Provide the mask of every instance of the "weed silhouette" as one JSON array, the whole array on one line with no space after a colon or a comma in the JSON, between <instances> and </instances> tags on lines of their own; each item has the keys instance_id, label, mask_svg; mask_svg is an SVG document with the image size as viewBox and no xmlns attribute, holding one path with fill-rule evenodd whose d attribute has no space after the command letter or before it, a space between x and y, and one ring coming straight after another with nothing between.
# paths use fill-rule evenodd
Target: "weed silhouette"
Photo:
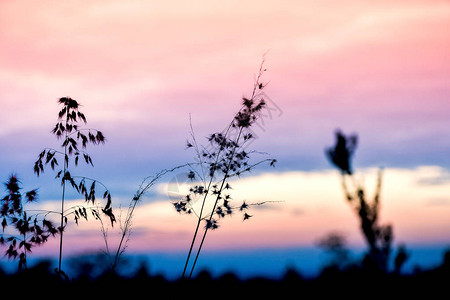
<instances>
[{"instance_id":1,"label":"weed silhouette","mask_svg":"<svg viewBox=\"0 0 450 300\"><path fill-rule=\"evenodd\" d=\"M187 270L195 244L197 240L201 223L204 222L204 228L188 277L191 278L207 234L209 230L216 230L220 225L218 220L237 211L242 213L242 220L248 220L253 216L248 213L249 206L265 204L263 203L249 203L243 202L239 206L232 205L231 190L233 189L229 181L232 176L240 177L244 172L249 172L260 163L269 162L272 167L277 160L271 159L265 159L252 164L249 157L257 152L247 150L246 146L255 138L250 128L259 117L266 104L262 90L266 86L261 81L264 70L264 59L256 78L251 97L243 97L242 106L226 129L221 132L212 133L207 138L208 144L203 146L198 144L191 121L191 137L187 142L186 149L194 149L199 168L192 167L187 174L188 179L192 182L189 193L173 203L175 210L180 213L192 214L197 217L197 222L181 278L185 278ZM193 205L198 199L201 207L196 210Z\"/></svg>"},{"instance_id":2,"label":"weed silhouette","mask_svg":"<svg viewBox=\"0 0 450 300\"><path fill-rule=\"evenodd\" d=\"M58 100L58 104L62 105L63 107L58 114L58 122L52 131L59 141L62 138L61 151L51 148L46 148L39 154L38 158L34 164L34 172L39 176L44 170L44 165L49 165L53 171L59 164L58 157L62 156L63 162L63 168L57 172L56 178L61 178L62 191L61 200L60 223L58 230L60 235L58 268L57 272L63 276L66 276L61 268L63 244L63 235L64 229L67 224L69 215L73 215L75 223L81 218L88 220L88 210L95 219L101 219L101 213L107 216L112 224L116 221L112 210L111 195L106 186L97 180L82 176L74 176L69 172L70 158L74 158L73 163L74 168L78 165L80 156L87 165L94 166L91 157L85 150L88 144L96 145L105 143L106 139L101 131L95 129L83 128L79 126L79 122L86 124L87 122L85 115L79 110L80 104L74 99L67 97L63 97ZM66 188L68 184L77 192L85 197L86 205L80 205L67 209L65 208ZM101 185L105 190L103 197L107 202L101 209L96 200L96 195L97 185Z\"/></svg>"}]
</instances>

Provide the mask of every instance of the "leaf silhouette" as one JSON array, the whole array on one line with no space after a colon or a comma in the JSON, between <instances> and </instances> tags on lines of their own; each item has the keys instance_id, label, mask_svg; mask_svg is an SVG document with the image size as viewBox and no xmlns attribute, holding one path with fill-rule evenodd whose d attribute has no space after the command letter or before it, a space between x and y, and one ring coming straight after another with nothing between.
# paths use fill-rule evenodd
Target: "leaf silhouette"
<instances>
[{"instance_id":1,"label":"leaf silhouette","mask_svg":"<svg viewBox=\"0 0 450 300\"><path fill-rule=\"evenodd\" d=\"M28 202L32 202L36 200L37 198L37 189L36 189L29 191L25 193L25 197L27 201Z\"/></svg>"},{"instance_id":2,"label":"leaf silhouette","mask_svg":"<svg viewBox=\"0 0 450 300\"><path fill-rule=\"evenodd\" d=\"M243 221L244 220L246 220L250 218L251 216L252 218L252 216L246 213L244 213Z\"/></svg>"}]
</instances>

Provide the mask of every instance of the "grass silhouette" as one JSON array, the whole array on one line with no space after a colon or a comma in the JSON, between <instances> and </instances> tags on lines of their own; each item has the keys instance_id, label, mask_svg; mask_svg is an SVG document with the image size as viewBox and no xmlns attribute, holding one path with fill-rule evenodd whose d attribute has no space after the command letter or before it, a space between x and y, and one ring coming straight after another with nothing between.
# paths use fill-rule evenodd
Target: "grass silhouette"
<instances>
[{"instance_id":1,"label":"grass silhouette","mask_svg":"<svg viewBox=\"0 0 450 300\"><path fill-rule=\"evenodd\" d=\"M253 216L248 213L250 206L264 203L249 203L243 202L237 206L232 205L230 178L235 176L239 177L244 173L249 172L259 164L266 162L273 166L277 160L271 159L264 159L252 164L249 157L256 152L248 150L247 145L255 138L250 127L255 124L266 105L263 90L265 85L261 80L265 71L263 59L250 97L243 97L241 108L235 115L230 123L223 131L210 134L207 139L208 145L199 145L195 136L191 121L191 137L187 142L187 149L194 149L197 164L191 164L187 177L193 184L186 195L173 203L175 210L181 213L192 214L196 216L197 222L191 242L181 278L191 278L208 232L219 228L219 219L232 214L236 211L242 212L243 220L247 220ZM199 243L189 271L188 266L191 261L195 245L199 238ZM196 199L200 201L200 208L196 211L193 205ZM204 222L203 234L199 237L200 224ZM199 169L192 168L200 165Z\"/></svg>"},{"instance_id":2,"label":"grass silhouette","mask_svg":"<svg viewBox=\"0 0 450 300\"><path fill-rule=\"evenodd\" d=\"M76 224L80 218L88 219L88 211L90 211L95 219L100 219L101 212L110 219L112 225L115 221L115 217L112 210L111 194L104 184L94 179L82 176L74 176L69 172L71 157L73 158L73 167L77 166L81 156L87 164L93 166L93 160L85 150L88 144L98 145L99 144L104 144L106 140L102 132L98 130L80 127L79 123L87 124L87 120L84 114L79 110L80 104L74 99L67 97L61 97L57 103L63 106L58 115L58 122L52 131L58 140L62 139L61 151L51 148L45 148L39 155L34 165L34 172L39 176L44 170L44 165L49 165L53 171L59 164L58 157L62 155L63 163L63 168L58 171L55 178L61 178L62 192L61 197L60 224L58 228L60 237L59 248L59 259L57 272L65 277L66 275L62 269L63 233L68 220L68 215L73 215ZM65 208L66 188L68 184L77 192L84 196L86 201L86 205L80 205L73 207ZM96 195L97 185L101 185L105 190L103 196L106 200L106 204L100 208L96 201ZM90 182L89 189L86 182Z\"/></svg>"}]
</instances>

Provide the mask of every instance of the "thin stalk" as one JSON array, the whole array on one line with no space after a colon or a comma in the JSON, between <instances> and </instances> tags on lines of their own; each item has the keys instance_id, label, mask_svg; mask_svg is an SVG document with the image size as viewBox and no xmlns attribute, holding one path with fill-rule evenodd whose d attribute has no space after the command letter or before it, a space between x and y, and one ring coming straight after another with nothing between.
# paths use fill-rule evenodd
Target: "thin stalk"
<instances>
[{"instance_id":1,"label":"thin stalk","mask_svg":"<svg viewBox=\"0 0 450 300\"><path fill-rule=\"evenodd\" d=\"M198 232L199 227L202 220L202 217L205 201L206 203L207 193L209 193L209 189L212 183L213 177L212 175L207 189L208 191L205 195L202 204L201 208L200 213L198 216L198 219L195 231L191 243L187 258L185 264L182 275L182 278L184 278L185 274L190 258L195 242ZM216 162L217 164L217 159Z\"/></svg>"},{"instance_id":2,"label":"thin stalk","mask_svg":"<svg viewBox=\"0 0 450 300\"><path fill-rule=\"evenodd\" d=\"M62 256L63 244L64 219L64 213L65 191L65 177L68 166L68 162L66 158L67 154L67 144L64 148L64 164L63 177L63 181L62 186L63 184L61 203L61 212L60 233L59 255L58 272L61 273ZM69 109L67 109L66 116L66 129L68 124L68 119ZM65 134L65 139L67 139L68 138L67 131Z\"/></svg>"},{"instance_id":3,"label":"thin stalk","mask_svg":"<svg viewBox=\"0 0 450 300\"><path fill-rule=\"evenodd\" d=\"M26 233L23 234L23 238L24 246L23 244L24 250L24 269L27 269L27 252L25 244L26 244Z\"/></svg>"},{"instance_id":4,"label":"thin stalk","mask_svg":"<svg viewBox=\"0 0 450 300\"><path fill-rule=\"evenodd\" d=\"M64 208L65 190L65 180L63 183L63 188L61 204L61 213L60 232L60 237L59 254L59 258L58 271L61 272L62 255L63 241L63 234L64 228L63 230L64 222ZM64 169L64 173L66 172Z\"/></svg>"},{"instance_id":5,"label":"thin stalk","mask_svg":"<svg viewBox=\"0 0 450 300\"><path fill-rule=\"evenodd\" d=\"M112 271L115 272L115 269L117 265L119 258L119 257L123 250L124 250L122 245L124 241L125 237L128 234L130 225L134 210L137 204L138 200L139 199L133 199L133 203L134 204L130 205L125 223L124 229L122 233L121 239L115 255L114 261L112 267Z\"/></svg>"},{"instance_id":6,"label":"thin stalk","mask_svg":"<svg viewBox=\"0 0 450 300\"><path fill-rule=\"evenodd\" d=\"M127 241L125 238L130 232L131 222L133 215L135 209L137 204L140 199L156 182L160 178L166 174L172 172L176 170L191 165L189 164L185 164L169 169L165 169L161 171L149 182L144 185L144 184L150 177L145 178L142 182L138 190L132 200L129 206L127 215L122 232L121 238L117 249L114 258L112 265L112 271L115 272L120 256L124 252L126 245ZM106 247L107 245L107 239L105 239Z\"/></svg>"},{"instance_id":7,"label":"thin stalk","mask_svg":"<svg viewBox=\"0 0 450 300\"><path fill-rule=\"evenodd\" d=\"M114 267L115 267L112 262L111 257L109 254L110 253L110 249L109 247L107 230L104 225L102 219L103 218L98 218L99 221L101 226L101 230L105 244L105 254L106 254L109 261L111 267L114 273ZM97 209L101 209L98 207L97 205Z\"/></svg>"}]
</instances>

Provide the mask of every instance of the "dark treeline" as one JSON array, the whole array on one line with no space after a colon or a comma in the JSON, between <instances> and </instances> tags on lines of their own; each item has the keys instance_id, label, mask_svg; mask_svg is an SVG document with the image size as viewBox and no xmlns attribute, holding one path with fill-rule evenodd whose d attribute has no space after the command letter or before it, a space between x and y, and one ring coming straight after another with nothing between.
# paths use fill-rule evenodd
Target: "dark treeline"
<instances>
[{"instance_id":1,"label":"dark treeline","mask_svg":"<svg viewBox=\"0 0 450 300\"><path fill-rule=\"evenodd\" d=\"M18 296L22 293L32 296L42 295L46 298L66 297L70 295L93 298L98 297L144 296L148 298L165 299L175 299L199 297L212 297L241 299L261 297L277 297L277 299L294 298L301 298L307 296L330 296L334 298L341 296L348 298L364 298L374 296L395 296L400 297L421 295L425 293L429 296L434 295L447 296L450 277L450 250L444 253L442 263L437 267L425 269L416 268L412 274L401 274L394 272L381 272L376 269L370 269L357 264L351 265L343 269L334 264L327 265L317 277L305 277L295 269L288 269L281 279L276 280L259 277L241 280L234 273L226 273L219 277L212 277L208 271L202 271L191 279L168 280L160 275L151 275L144 263L130 276L121 276L107 271L100 273L92 271L102 266L89 265L85 264L83 270L75 277L62 279L58 273L51 269L52 263L43 261L27 269L9 275L0 268L0 284L4 298L8 296Z\"/></svg>"}]
</instances>

